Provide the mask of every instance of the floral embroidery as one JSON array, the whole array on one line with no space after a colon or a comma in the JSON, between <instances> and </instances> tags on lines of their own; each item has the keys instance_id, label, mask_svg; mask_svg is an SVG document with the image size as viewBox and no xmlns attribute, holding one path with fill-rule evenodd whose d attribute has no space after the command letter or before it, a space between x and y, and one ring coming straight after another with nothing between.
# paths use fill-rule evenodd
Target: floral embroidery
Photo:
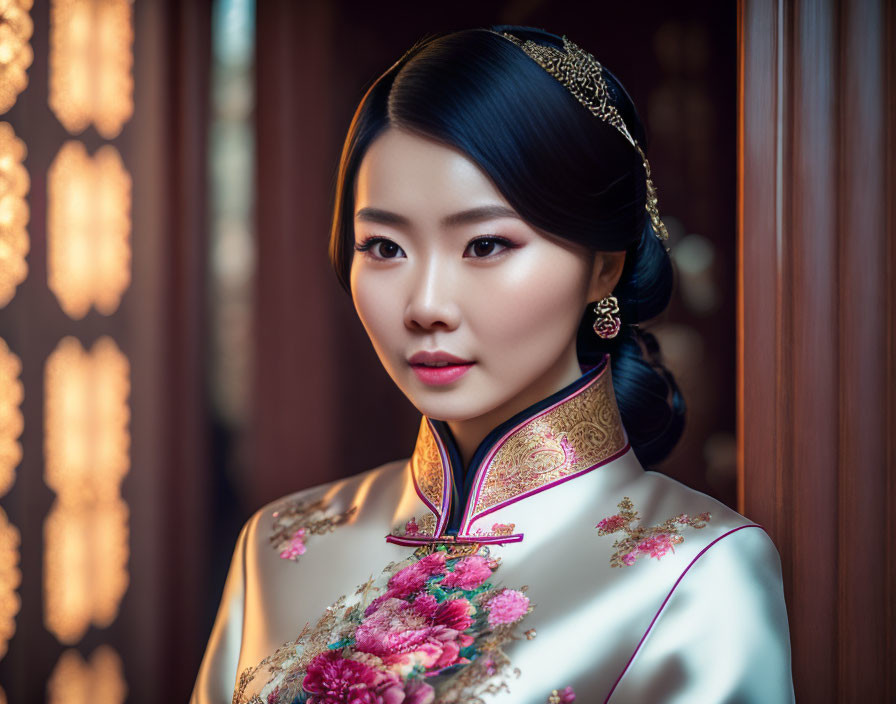
<instances>
[{"instance_id":1,"label":"floral embroidery","mask_svg":"<svg viewBox=\"0 0 896 704\"><path fill-rule=\"evenodd\" d=\"M436 522L435 516L432 513L422 516L419 521L414 517L407 521L404 527L397 527L392 531L392 535L412 538L431 537L435 534Z\"/></svg>"},{"instance_id":2,"label":"floral embroidery","mask_svg":"<svg viewBox=\"0 0 896 704\"><path fill-rule=\"evenodd\" d=\"M529 599L520 591L505 589L488 600L485 605L488 612L488 621L490 626L495 627L501 625L514 623L519 620L527 613L529 606Z\"/></svg>"},{"instance_id":3,"label":"floral embroidery","mask_svg":"<svg viewBox=\"0 0 896 704\"><path fill-rule=\"evenodd\" d=\"M707 511L695 517L683 514L667 520L658 526L641 526L638 512L634 510L632 501L626 496L618 505L619 513L603 519L596 526L601 536L616 533L621 531L627 533L625 537L617 539L614 544L615 551L610 560L612 567L632 566L638 558L646 556L659 559L671 550L674 554L674 546L684 541L679 526L689 526L695 529L702 529L711 519L711 514ZM631 524L635 521L639 521L638 526L633 528Z\"/></svg>"},{"instance_id":4,"label":"floral embroidery","mask_svg":"<svg viewBox=\"0 0 896 704\"><path fill-rule=\"evenodd\" d=\"M515 524L511 523L508 524L497 523L493 524L490 532L486 532L479 528L471 534L478 537L489 537L508 536L512 535L515 529Z\"/></svg>"},{"instance_id":5,"label":"floral embroidery","mask_svg":"<svg viewBox=\"0 0 896 704\"><path fill-rule=\"evenodd\" d=\"M324 534L332 531L338 526L347 522L357 510L354 506L345 511L335 514L329 511L327 503L323 499L312 502L293 502L273 513L274 522L269 541L278 552L281 558L296 561L306 550L305 542L308 536L314 534Z\"/></svg>"},{"instance_id":6,"label":"floral embroidery","mask_svg":"<svg viewBox=\"0 0 896 704\"><path fill-rule=\"evenodd\" d=\"M524 588L512 589L494 585L492 579L501 562L490 555L488 547L478 545L421 547L409 559L387 566L379 580L370 579L349 598L339 597L314 627L306 626L297 639L284 645L258 665L242 672L233 699L234 704L431 704L483 703L482 696L508 690L505 677L520 672L512 669L503 648L507 643L524 638L516 633L518 625L533 608ZM250 685L264 668L273 676L249 697ZM533 628L524 637L534 638Z\"/></svg>"},{"instance_id":7,"label":"floral embroidery","mask_svg":"<svg viewBox=\"0 0 896 704\"><path fill-rule=\"evenodd\" d=\"M576 695L571 686L568 686L562 690L553 690L547 701L550 704L569 704L575 701Z\"/></svg>"}]
</instances>

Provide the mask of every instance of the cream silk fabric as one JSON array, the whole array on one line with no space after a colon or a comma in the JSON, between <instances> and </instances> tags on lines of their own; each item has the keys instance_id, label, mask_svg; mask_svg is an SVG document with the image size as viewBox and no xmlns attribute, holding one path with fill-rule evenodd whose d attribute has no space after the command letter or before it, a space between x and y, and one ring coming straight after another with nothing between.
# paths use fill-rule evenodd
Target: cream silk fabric
<instances>
[{"instance_id":1,"label":"cream silk fabric","mask_svg":"<svg viewBox=\"0 0 896 704\"><path fill-rule=\"evenodd\" d=\"M793 701L789 636L778 552L763 529L715 500L661 474L643 469L629 445L616 408L607 358L581 380L519 416L493 438L480 463L457 537L444 535L453 495L451 461L443 431L424 418L412 460L392 463L357 476L297 493L259 510L244 526L236 547L221 604L193 692L192 704L267 701L276 679L259 663L299 636L305 624L316 624L340 595L359 600L360 587L383 573L383 569L437 543L477 543L501 561L492 579L511 590L524 587L532 609L517 625L520 636L501 647L511 663L489 681L480 680L462 695L433 679L434 701L481 701L487 704L540 704L567 701L570 686L579 704L602 702L754 702L768 704ZM306 522L302 555L283 558L283 522L289 531ZM233 694L243 672L255 673L236 698ZM298 505L297 523L286 520Z\"/></svg>"}]
</instances>

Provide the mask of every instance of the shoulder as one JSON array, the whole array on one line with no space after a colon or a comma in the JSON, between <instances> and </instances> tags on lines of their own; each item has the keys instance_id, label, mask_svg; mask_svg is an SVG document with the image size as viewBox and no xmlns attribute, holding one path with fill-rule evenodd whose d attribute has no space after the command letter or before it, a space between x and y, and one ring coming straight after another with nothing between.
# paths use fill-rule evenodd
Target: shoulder
<instances>
[{"instance_id":1,"label":"shoulder","mask_svg":"<svg viewBox=\"0 0 896 704\"><path fill-rule=\"evenodd\" d=\"M250 548L263 543L278 548L281 552L289 549L289 540L298 528L313 524L318 532L329 532L337 526L352 521L363 508L368 495L381 496L389 491L385 485L399 485L403 480L407 463L405 458L344 478L291 493L278 498L256 510L244 524L240 539Z\"/></svg>"},{"instance_id":2,"label":"shoulder","mask_svg":"<svg viewBox=\"0 0 896 704\"><path fill-rule=\"evenodd\" d=\"M780 574L780 560L774 544L761 526L711 496L690 488L676 480L654 471L646 471L620 490L615 514L604 517L598 524L599 534L616 537L610 565L621 567L631 566L642 558L655 558L666 565L662 571L673 581L680 578L697 563L705 560L708 553L735 552L743 568L749 570L749 565L774 566Z\"/></svg>"},{"instance_id":3,"label":"shoulder","mask_svg":"<svg viewBox=\"0 0 896 704\"><path fill-rule=\"evenodd\" d=\"M757 524L712 496L693 489L673 478L655 471L645 471L641 480L650 499L650 506L647 510L654 512L658 518L662 513L709 513L711 517L709 524L717 530L711 530L707 534L726 531L743 526Z\"/></svg>"},{"instance_id":4,"label":"shoulder","mask_svg":"<svg viewBox=\"0 0 896 704\"><path fill-rule=\"evenodd\" d=\"M774 543L762 527L718 501L657 472L648 472L636 484L643 509L641 526L670 526L662 521L682 515L691 519L704 513L708 514L705 525L695 530L675 523L682 541L661 555L668 571L649 570L640 572L660 587L660 593L646 629L611 694L613 702L668 701L741 701L792 702L789 634L780 558ZM670 667L689 674L677 681L668 677ZM725 668L718 669L718 655L723 654Z\"/></svg>"},{"instance_id":5,"label":"shoulder","mask_svg":"<svg viewBox=\"0 0 896 704\"><path fill-rule=\"evenodd\" d=\"M724 582L731 590L752 588L761 585L764 589L773 584L777 590L781 583L781 561L775 544L762 526L737 512L713 497L695 490L668 476L649 470L643 479L649 486L647 493L651 500L645 508L645 519L652 524L680 515L693 519L706 516L705 526L689 535L688 559L681 576L691 570L712 570L712 589L720 588ZM705 580L690 576L678 588L689 586L699 588Z\"/></svg>"}]
</instances>

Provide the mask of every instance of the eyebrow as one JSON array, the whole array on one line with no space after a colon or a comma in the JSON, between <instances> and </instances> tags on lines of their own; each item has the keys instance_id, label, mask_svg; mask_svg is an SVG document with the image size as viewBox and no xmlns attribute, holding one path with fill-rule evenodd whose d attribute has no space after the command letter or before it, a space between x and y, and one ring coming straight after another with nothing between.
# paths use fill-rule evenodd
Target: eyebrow
<instances>
[{"instance_id":1,"label":"eyebrow","mask_svg":"<svg viewBox=\"0 0 896 704\"><path fill-rule=\"evenodd\" d=\"M444 228L476 223L497 218L510 218L521 219L518 213L512 209L502 205L495 204L470 209L451 214L442 218L441 224ZM354 217L358 220L385 225L404 226L410 225L410 221L406 217L393 212L371 207L366 207L358 210Z\"/></svg>"}]
</instances>

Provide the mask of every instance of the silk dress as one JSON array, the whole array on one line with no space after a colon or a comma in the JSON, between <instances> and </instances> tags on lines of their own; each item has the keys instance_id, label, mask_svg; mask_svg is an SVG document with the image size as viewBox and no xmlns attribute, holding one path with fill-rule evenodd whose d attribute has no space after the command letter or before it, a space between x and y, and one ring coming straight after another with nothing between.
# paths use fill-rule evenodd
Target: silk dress
<instances>
[{"instance_id":1,"label":"silk dress","mask_svg":"<svg viewBox=\"0 0 896 704\"><path fill-rule=\"evenodd\" d=\"M260 509L245 523L237 543L219 609L190 704L336 704L425 704L467 702L488 704L641 703L793 702L789 635L778 551L763 528L710 497L639 464L617 411L608 356L576 381L492 430L465 468L446 423L423 417L412 456L355 476L295 493Z\"/></svg>"}]
</instances>

